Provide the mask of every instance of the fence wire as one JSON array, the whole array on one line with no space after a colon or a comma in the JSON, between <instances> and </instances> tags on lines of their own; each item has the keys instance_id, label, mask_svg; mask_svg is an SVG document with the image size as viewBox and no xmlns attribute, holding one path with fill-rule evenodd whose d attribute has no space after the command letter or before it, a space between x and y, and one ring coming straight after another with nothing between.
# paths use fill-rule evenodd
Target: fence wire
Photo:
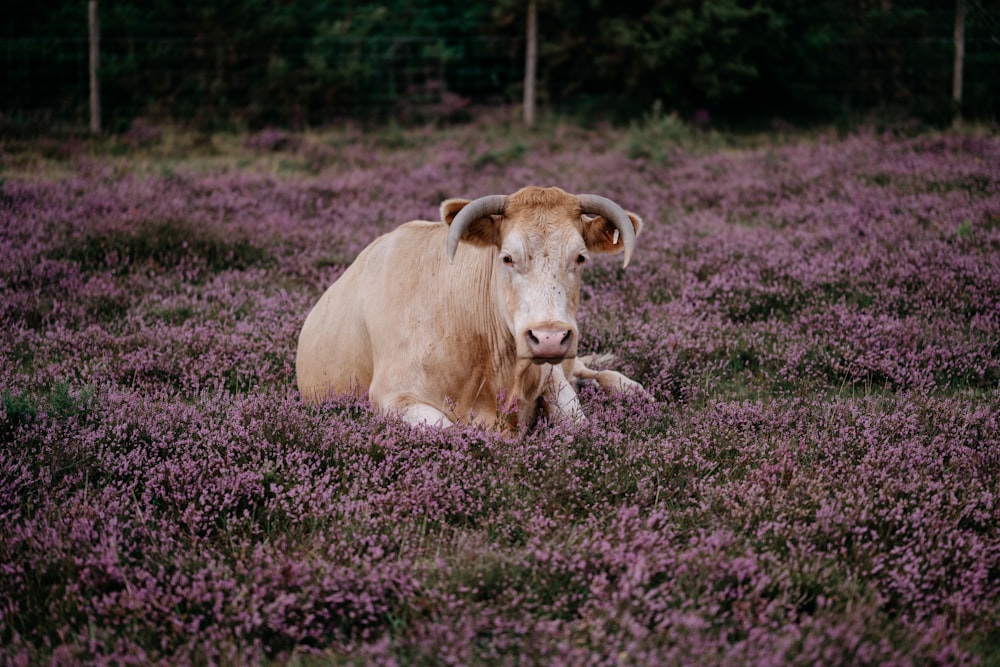
<instances>
[{"instance_id":1,"label":"fence wire","mask_svg":"<svg viewBox=\"0 0 1000 667\"><path fill-rule=\"evenodd\" d=\"M518 95L523 66L523 40L492 38L453 38L287 39L261 53L218 45L192 46L188 40L156 37L139 39L101 39L101 101L105 128L120 128L138 116L205 122L210 119L256 124L321 125L345 119L405 119L452 114L472 105L513 103ZM0 39L0 112L10 122L39 123L70 127L86 122L88 98L88 39L54 38L50 39Z\"/></svg>"},{"instance_id":2,"label":"fence wire","mask_svg":"<svg viewBox=\"0 0 1000 667\"><path fill-rule=\"evenodd\" d=\"M524 39L505 37L395 37L358 39L323 37L283 40L258 51L212 43L198 44L182 38L148 37L123 39L101 38L101 79L102 127L112 131L124 130L137 116L205 125L226 123L240 127L275 125L296 128L334 124L346 119L376 120L444 118L483 105L515 105L521 100ZM32 128L38 131L86 128L88 113L88 39L64 38L0 39L0 127ZM841 63L847 52L858 66L847 73L832 73L823 83L849 112L894 105L911 109L949 109L953 44L947 38L839 40L829 46ZM999 106L995 73L984 78L975 74L997 58L999 40L993 35L966 43L968 98L975 103L974 115L994 121ZM572 110L570 103L557 95L561 83L548 74L543 56L539 74L542 103L558 111Z\"/></svg>"}]
</instances>

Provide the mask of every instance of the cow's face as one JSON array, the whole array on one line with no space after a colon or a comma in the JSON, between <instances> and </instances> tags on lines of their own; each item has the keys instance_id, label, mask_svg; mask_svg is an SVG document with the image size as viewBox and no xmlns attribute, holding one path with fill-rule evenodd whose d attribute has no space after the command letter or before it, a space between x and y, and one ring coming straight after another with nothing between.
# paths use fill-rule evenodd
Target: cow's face
<instances>
[{"instance_id":1,"label":"cow's face","mask_svg":"<svg viewBox=\"0 0 1000 667\"><path fill-rule=\"evenodd\" d=\"M592 253L621 252L624 248L618 227L604 216L587 213L578 198L558 188L527 187L510 196L497 199L498 212L469 221L461 237L463 242L496 248L492 254L495 297L501 314L514 338L518 357L540 363L551 363L576 356L579 336L576 321L582 273ZM442 204L442 217L449 225L469 202L465 200L448 200ZM643 222L633 214L622 211L620 216L636 235Z\"/></svg>"}]
</instances>

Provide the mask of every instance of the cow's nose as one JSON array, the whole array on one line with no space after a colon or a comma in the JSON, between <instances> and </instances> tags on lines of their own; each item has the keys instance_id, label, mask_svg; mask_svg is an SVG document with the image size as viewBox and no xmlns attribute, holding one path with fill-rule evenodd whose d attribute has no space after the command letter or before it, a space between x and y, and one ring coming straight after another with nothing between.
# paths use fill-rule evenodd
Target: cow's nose
<instances>
[{"instance_id":1,"label":"cow's nose","mask_svg":"<svg viewBox=\"0 0 1000 667\"><path fill-rule=\"evenodd\" d=\"M555 329L537 328L528 330L525 335L528 348L535 358L544 359L561 359L565 357L571 346L573 335L572 329Z\"/></svg>"}]
</instances>

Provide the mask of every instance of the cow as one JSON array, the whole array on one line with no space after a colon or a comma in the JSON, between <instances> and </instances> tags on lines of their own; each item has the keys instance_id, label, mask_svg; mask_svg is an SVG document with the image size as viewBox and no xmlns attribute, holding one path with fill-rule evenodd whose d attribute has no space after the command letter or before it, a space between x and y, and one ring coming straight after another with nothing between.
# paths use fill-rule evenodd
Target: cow
<instances>
[{"instance_id":1,"label":"cow","mask_svg":"<svg viewBox=\"0 0 1000 667\"><path fill-rule=\"evenodd\" d=\"M305 402L318 402L332 394L366 390L372 404L416 424L447 426L460 422L512 430L530 425L539 414L583 420L577 389L582 382L595 381L611 391L643 390L639 384L614 370L592 370L593 357L578 358L579 334L576 321L583 269L595 253L623 253L623 266L627 266L644 221L603 196L587 194L573 195L559 188L529 186L509 195L488 195L473 200L449 198L440 204L441 221L411 221L374 240L327 290L308 314L299 336L296 357L297 384Z\"/></svg>"}]
</instances>

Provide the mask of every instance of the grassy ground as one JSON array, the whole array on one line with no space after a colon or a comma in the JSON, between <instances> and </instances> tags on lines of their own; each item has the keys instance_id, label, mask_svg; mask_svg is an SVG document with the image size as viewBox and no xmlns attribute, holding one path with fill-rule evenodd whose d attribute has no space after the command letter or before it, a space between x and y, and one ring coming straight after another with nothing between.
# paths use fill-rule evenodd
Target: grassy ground
<instances>
[{"instance_id":1,"label":"grassy ground","mask_svg":"<svg viewBox=\"0 0 1000 667\"><path fill-rule=\"evenodd\" d=\"M739 138L697 132L670 117L652 116L629 129L583 128L552 121L536 132L519 131L500 119L457 128L197 136L149 126L96 142L40 141L0 145L0 520L0 656L4 662L543 664L999 664L1000 642L1000 139L988 132L902 136L888 131ZM588 268L579 316L583 352L615 352L616 366L648 387L656 401L584 392L587 424L540 423L516 438L463 426L443 431L415 431L353 397L305 407L294 389L294 341L308 308L369 241L407 219L435 217L442 198L512 192L528 182L605 195L643 216L647 223L627 272L610 259Z\"/></svg>"}]
</instances>

